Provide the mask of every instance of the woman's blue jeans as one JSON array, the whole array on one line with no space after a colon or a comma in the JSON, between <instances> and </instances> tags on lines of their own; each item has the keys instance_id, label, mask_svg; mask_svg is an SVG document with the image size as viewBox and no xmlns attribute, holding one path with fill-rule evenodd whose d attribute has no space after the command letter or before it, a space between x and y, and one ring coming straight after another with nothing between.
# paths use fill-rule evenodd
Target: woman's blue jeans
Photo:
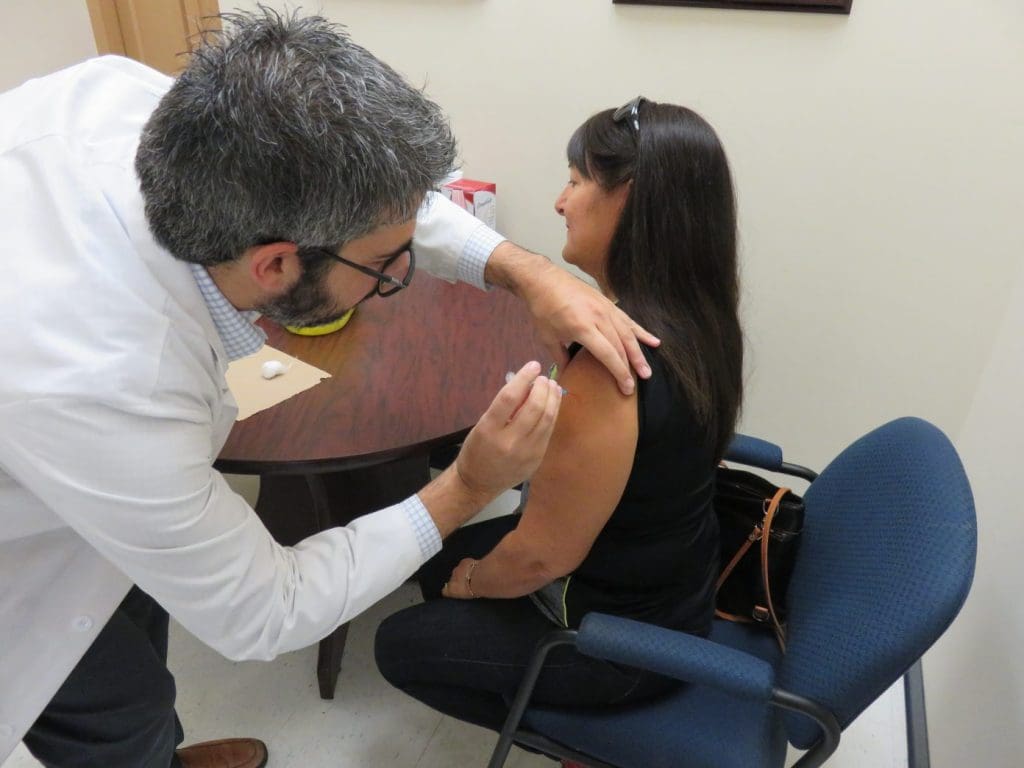
<instances>
[{"instance_id":1,"label":"woman's blue jeans","mask_svg":"<svg viewBox=\"0 0 1024 768\"><path fill-rule=\"evenodd\" d=\"M450 537L442 551L423 566L418 574L425 602L395 613L381 624L376 635L375 656L382 675L394 686L435 709L462 720L500 731L537 640L557 627L527 598L459 600L440 597L440 591L455 565L465 557L480 558L489 552L519 521L516 514L462 528ZM581 655L568 645L552 649L530 703L570 709L601 707L655 696L677 687L675 682L654 674Z\"/></svg>"}]
</instances>

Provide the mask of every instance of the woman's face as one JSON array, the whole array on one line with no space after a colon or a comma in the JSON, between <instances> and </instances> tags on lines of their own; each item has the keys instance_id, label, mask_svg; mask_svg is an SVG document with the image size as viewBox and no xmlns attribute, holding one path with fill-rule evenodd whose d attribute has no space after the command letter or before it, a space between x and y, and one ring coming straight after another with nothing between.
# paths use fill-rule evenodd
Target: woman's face
<instances>
[{"instance_id":1,"label":"woman's face","mask_svg":"<svg viewBox=\"0 0 1024 768\"><path fill-rule=\"evenodd\" d=\"M624 183L611 190L605 190L593 179L586 178L574 167L570 166L568 183L555 202L555 211L565 219L567 231L563 255L565 261L578 267L604 286L604 274L610 243L619 221L629 190L629 183Z\"/></svg>"}]
</instances>

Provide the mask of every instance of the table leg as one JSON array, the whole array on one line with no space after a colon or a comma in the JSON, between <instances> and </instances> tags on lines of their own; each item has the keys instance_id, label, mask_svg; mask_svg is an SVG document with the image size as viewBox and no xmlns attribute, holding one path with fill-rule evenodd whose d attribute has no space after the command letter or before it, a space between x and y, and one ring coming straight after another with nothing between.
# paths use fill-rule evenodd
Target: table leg
<instances>
[{"instance_id":1,"label":"table leg","mask_svg":"<svg viewBox=\"0 0 1024 768\"><path fill-rule=\"evenodd\" d=\"M333 699L348 630L347 621L319 642L317 665L317 678L321 699ZM335 525L332 519L330 498L322 475L311 474L304 476L312 499L316 531L325 530ZM349 518L344 521L348 522L353 518Z\"/></svg>"},{"instance_id":2,"label":"table leg","mask_svg":"<svg viewBox=\"0 0 1024 768\"><path fill-rule=\"evenodd\" d=\"M397 502L420 490L429 480L428 456L422 455L360 469L320 474L294 475L265 475L261 477L261 485L256 510L274 537L283 544L292 545L316 532L333 526L344 525L359 516ZM341 626L320 642L317 665L317 676L322 699L333 699L347 633L347 624Z\"/></svg>"},{"instance_id":3,"label":"table leg","mask_svg":"<svg viewBox=\"0 0 1024 768\"><path fill-rule=\"evenodd\" d=\"M330 635L321 640L318 647L317 670L318 685L321 699L330 700L334 698L337 679L340 672L343 653L347 637L348 623L346 622L333 631Z\"/></svg>"}]
</instances>

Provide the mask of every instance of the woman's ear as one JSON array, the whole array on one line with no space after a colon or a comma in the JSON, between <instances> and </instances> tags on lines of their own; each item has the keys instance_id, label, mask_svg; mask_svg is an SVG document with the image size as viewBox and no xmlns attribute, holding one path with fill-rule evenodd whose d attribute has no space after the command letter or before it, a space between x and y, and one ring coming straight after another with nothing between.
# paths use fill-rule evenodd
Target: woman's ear
<instances>
[{"instance_id":1,"label":"woman's ear","mask_svg":"<svg viewBox=\"0 0 1024 768\"><path fill-rule=\"evenodd\" d=\"M631 178L616 187L611 193L617 207L618 214L621 214L632 188L633 183L633 179Z\"/></svg>"}]
</instances>

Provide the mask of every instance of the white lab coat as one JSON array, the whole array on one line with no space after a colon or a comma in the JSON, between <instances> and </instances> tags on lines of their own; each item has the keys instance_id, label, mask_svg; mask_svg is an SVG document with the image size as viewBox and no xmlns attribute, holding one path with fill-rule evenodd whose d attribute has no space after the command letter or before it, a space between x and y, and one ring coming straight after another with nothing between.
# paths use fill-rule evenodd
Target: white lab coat
<instances>
[{"instance_id":1,"label":"white lab coat","mask_svg":"<svg viewBox=\"0 0 1024 768\"><path fill-rule=\"evenodd\" d=\"M315 642L401 584L424 560L406 513L397 505L312 537L289 549L275 543L253 511L211 467L234 421L237 409L224 381L227 357L190 270L155 243L146 225L132 162L139 130L171 80L135 62L106 56L29 83L0 96L0 240L4 247L0 295L0 710L0 762L9 755L134 583L157 599L189 631L231 659L265 659ZM433 271L451 279L461 247L480 223L445 200L422 215L417 227L418 256Z\"/></svg>"}]
</instances>

